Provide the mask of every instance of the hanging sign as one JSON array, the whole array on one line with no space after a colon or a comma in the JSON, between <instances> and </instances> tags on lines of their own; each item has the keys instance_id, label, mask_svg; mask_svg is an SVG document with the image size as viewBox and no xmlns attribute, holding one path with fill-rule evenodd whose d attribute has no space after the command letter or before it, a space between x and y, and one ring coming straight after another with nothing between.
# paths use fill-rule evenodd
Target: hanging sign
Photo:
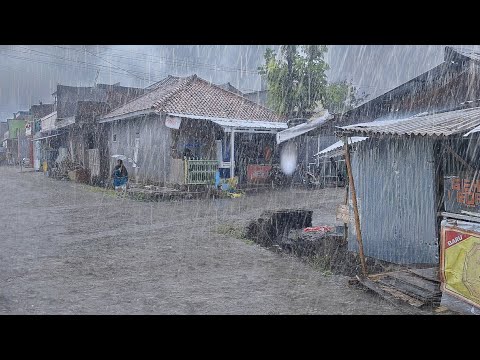
<instances>
[{"instance_id":1,"label":"hanging sign","mask_svg":"<svg viewBox=\"0 0 480 360\"><path fill-rule=\"evenodd\" d=\"M179 130L181 123L181 118L179 117L167 116L165 121L165 125L170 128Z\"/></svg>"}]
</instances>

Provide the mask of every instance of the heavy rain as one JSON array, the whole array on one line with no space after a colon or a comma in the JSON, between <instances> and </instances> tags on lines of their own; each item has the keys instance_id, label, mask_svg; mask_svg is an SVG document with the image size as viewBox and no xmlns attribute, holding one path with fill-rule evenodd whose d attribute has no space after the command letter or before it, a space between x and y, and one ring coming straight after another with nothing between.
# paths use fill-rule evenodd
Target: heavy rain
<instances>
[{"instance_id":1,"label":"heavy rain","mask_svg":"<svg viewBox=\"0 0 480 360\"><path fill-rule=\"evenodd\" d=\"M478 144L480 129L480 46L437 45L1 45L0 58L0 314L63 314L276 315L293 314L332 315L429 315L480 314L480 189Z\"/></svg>"}]
</instances>

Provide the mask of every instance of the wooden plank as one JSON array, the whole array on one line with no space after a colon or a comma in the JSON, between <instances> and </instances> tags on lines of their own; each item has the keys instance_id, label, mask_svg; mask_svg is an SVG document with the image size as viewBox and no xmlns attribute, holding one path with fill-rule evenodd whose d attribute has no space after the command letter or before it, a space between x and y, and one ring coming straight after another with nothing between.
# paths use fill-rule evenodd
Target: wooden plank
<instances>
[{"instance_id":1,"label":"wooden plank","mask_svg":"<svg viewBox=\"0 0 480 360\"><path fill-rule=\"evenodd\" d=\"M441 293L440 284L423 278L411 273L403 271L399 271L395 272L391 272L389 276L424 290L431 292L432 294L436 294Z\"/></svg>"},{"instance_id":2,"label":"wooden plank","mask_svg":"<svg viewBox=\"0 0 480 360\"><path fill-rule=\"evenodd\" d=\"M415 269L407 269L407 271L426 279L440 284L439 269L435 267L435 268Z\"/></svg>"},{"instance_id":3,"label":"wooden plank","mask_svg":"<svg viewBox=\"0 0 480 360\"><path fill-rule=\"evenodd\" d=\"M358 281L367 288L373 291L382 298L390 303L395 306L399 303L400 303L400 300L382 289L376 283L365 277L361 278L357 276Z\"/></svg>"},{"instance_id":4,"label":"wooden plank","mask_svg":"<svg viewBox=\"0 0 480 360\"><path fill-rule=\"evenodd\" d=\"M387 275L388 275L392 272L383 272L385 273L380 273L369 275L368 278L373 281L375 281L386 276Z\"/></svg>"},{"instance_id":5,"label":"wooden plank","mask_svg":"<svg viewBox=\"0 0 480 360\"><path fill-rule=\"evenodd\" d=\"M383 290L389 293L393 296L413 306L419 308L421 307L426 304L424 302L412 297L393 288L388 286L380 286Z\"/></svg>"},{"instance_id":6,"label":"wooden plank","mask_svg":"<svg viewBox=\"0 0 480 360\"><path fill-rule=\"evenodd\" d=\"M462 220L470 221L478 223L480 222L480 218L475 216L471 216L458 214L447 212L439 212L438 215L441 216L449 218L457 219Z\"/></svg>"},{"instance_id":7,"label":"wooden plank","mask_svg":"<svg viewBox=\"0 0 480 360\"><path fill-rule=\"evenodd\" d=\"M435 296L431 292L424 290L418 288L409 284L390 277L387 277L377 280L377 283L380 284L392 287L408 295L416 298L422 301L427 302L431 302Z\"/></svg>"}]
</instances>

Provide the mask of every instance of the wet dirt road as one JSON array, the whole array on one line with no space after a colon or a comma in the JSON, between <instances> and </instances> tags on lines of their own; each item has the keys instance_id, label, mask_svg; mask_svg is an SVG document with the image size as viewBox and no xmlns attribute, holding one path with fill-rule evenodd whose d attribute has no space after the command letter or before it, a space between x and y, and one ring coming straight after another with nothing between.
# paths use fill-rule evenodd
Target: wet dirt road
<instances>
[{"instance_id":1,"label":"wet dirt road","mask_svg":"<svg viewBox=\"0 0 480 360\"><path fill-rule=\"evenodd\" d=\"M348 287L346 276L325 275L295 258L275 253L240 239L219 233L218 228L228 224L242 225L266 209L293 207L306 207L314 210L314 225L335 223L335 207L343 195L342 189L276 191L233 199L211 200L187 200L167 202L143 202L118 198L100 189L65 181L57 181L32 172L20 173L20 168L4 167L0 168L0 314L402 314L413 313L413 309L395 307L369 293Z\"/></svg>"}]
</instances>

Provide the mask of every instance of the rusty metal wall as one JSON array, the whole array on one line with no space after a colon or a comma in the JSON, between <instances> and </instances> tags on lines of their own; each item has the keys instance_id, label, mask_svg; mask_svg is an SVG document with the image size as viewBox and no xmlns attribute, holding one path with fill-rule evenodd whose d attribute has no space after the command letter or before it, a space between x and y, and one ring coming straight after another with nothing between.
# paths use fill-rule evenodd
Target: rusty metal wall
<instances>
[{"instance_id":1,"label":"rusty metal wall","mask_svg":"<svg viewBox=\"0 0 480 360\"><path fill-rule=\"evenodd\" d=\"M416 263L437 264L439 255L436 212L434 140L427 137L396 138L388 137L382 139L370 138L358 145L356 150L352 155L352 167L360 212L361 229L365 255L397 264L411 264ZM349 228L348 245L350 250L358 251L353 215L353 206L350 198L350 208L351 222Z\"/></svg>"}]
</instances>

